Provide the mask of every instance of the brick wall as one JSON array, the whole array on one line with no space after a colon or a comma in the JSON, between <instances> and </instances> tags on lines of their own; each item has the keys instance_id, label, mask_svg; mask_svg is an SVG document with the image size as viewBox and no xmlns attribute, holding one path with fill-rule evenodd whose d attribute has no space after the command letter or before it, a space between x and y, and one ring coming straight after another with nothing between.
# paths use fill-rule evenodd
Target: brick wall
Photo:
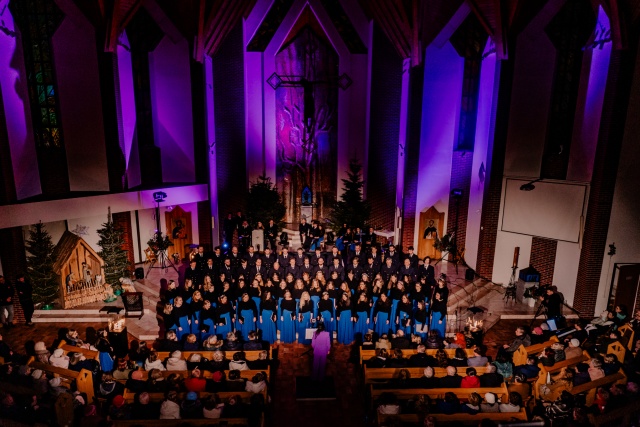
<instances>
[{"instance_id":1,"label":"brick wall","mask_svg":"<svg viewBox=\"0 0 640 427\"><path fill-rule=\"evenodd\" d=\"M511 87L513 83L513 77L515 58L515 49L511 49L508 60L501 61L501 67L495 127L494 139L490 142L489 151L487 158L486 173L479 239L479 247L476 265L476 273L491 280L494 260L502 191L502 181L504 170L506 146L511 98Z\"/></svg>"},{"instance_id":2,"label":"brick wall","mask_svg":"<svg viewBox=\"0 0 640 427\"><path fill-rule=\"evenodd\" d=\"M132 237L133 235L131 219L131 212L122 212L118 213L114 213L112 216L114 224L117 227L123 232L123 236L124 244L122 248L127 251L127 256L129 261L131 274L133 274L135 267L133 239Z\"/></svg>"},{"instance_id":3,"label":"brick wall","mask_svg":"<svg viewBox=\"0 0 640 427\"><path fill-rule=\"evenodd\" d=\"M450 189L461 189L463 193L461 198L456 198L450 195L448 210L447 233L450 234L454 232L457 224L456 244L459 250L463 250L465 246L467 221L468 216L469 196L471 179L473 156L473 152L454 151L452 157L452 165L450 185Z\"/></svg>"},{"instance_id":4,"label":"brick wall","mask_svg":"<svg viewBox=\"0 0 640 427\"><path fill-rule=\"evenodd\" d=\"M417 195L419 168L420 142L422 115L422 98L424 83L424 65L411 68L410 73L408 109L408 116L407 137L405 153L405 173L402 239L401 243L405 251L408 246L414 245L414 235L416 224Z\"/></svg>"},{"instance_id":5,"label":"brick wall","mask_svg":"<svg viewBox=\"0 0 640 427\"><path fill-rule=\"evenodd\" d=\"M245 136L243 44L242 25L238 24L229 34L221 46L220 50L213 59L214 91L214 107L216 146L216 164L219 204L219 214L222 219L230 212L234 213L238 210L244 210L248 186L247 179Z\"/></svg>"},{"instance_id":6,"label":"brick wall","mask_svg":"<svg viewBox=\"0 0 640 427\"><path fill-rule=\"evenodd\" d=\"M548 239L537 237L533 237L532 242L530 259L530 263L536 270L540 272L540 283L543 285L552 284L557 250L557 240Z\"/></svg>"},{"instance_id":7,"label":"brick wall","mask_svg":"<svg viewBox=\"0 0 640 427\"><path fill-rule=\"evenodd\" d=\"M596 304L602 270L602 264L607 248L607 237L620 154L630 93L638 46L638 36L636 32L631 39L629 48L625 50L612 50L599 133L588 205L574 300L574 306L584 317L593 316Z\"/></svg>"},{"instance_id":8,"label":"brick wall","mask_svg":"<svg viewBox=\"0 0 640 427\"><path fill-rule=\"evenodd\" d=\"M374 227L393 230L394 224L398 158L398 147L402 74L402 61L391 44L378 25L374 25L371 79L370 130L367 170L366 197L372 207L370 222Z\"/></svg>"}]
</instances>

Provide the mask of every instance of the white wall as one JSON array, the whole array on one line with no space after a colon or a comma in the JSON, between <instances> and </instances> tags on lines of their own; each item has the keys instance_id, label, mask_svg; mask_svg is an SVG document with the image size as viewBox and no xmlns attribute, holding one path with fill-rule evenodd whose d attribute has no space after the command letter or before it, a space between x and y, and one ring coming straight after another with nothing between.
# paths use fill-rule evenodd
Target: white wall
<instances>
[{"instance_id":1,"label":"white wall","mask_svg":"<svg viewBox=\"0 0 640 427\"><path fill-rule=\"evenodd\" d=\"M444 231L448 218L447 211L448 207L452 158L452 152L458 128L464 61L448 41L442 47L432 44L427 48L425 56L425 76L423 98L423 111L420 146L419 173L416 206L416 224L419 224L420 212L427 210L433 205L440 212L445 212ZM420 230L416 226L413 243L416 248Z\"/></svg>"},{"instance_id":2,"label":"white wall","mask_svg":"<svg viewBox=\"0 0 640 427\"><path fill-rule=\"evenodd\" d=\"M551 98L556 55L556 49L546 35L544 28L565 2L559 1L549 2L518 37L515 55L516 60L512 90L504 174L510 176L539 177L544 146Z\"/></svg>"},{"instance_id":3,"label":"white wall","mask_svg":"<svg viewBox=\"0 0 640 427\"><path fill-rule=\"evenodd\" d=\"M558 287L559 292L563 293L566 303L570 305L573 305L580 257L580 246L576 243L558 241L557 245L556 256L554 267L553 284Z\"/></svg>"},{"instance_id":4,"label":"white wall","mask_svg":"<svg viewBox=\"0 0 640 427\"><path fill-rule=\"evenodd\" d=\"M519 256L518 269L516 272L516 278L520 269L528 267L530 262L532 241L532 236L500 231L500 227L498 227L492 277L493 282L500 284L508 285L512 270L514 251L515 247L520 247ZM504 200L504 196L501 201L500 212L498 224L502 224L502 219ZM505 180L503 180L503 188L505 184Z\"/></svg>"},{"instance_id":5,"label":"white wall","mask_svg":"<svg viewBox=\"0 0 640 427\"><path fill-rule=\"evenodd\" d=\"M465 260L471 268L476 269L485 182L487 175L487 169L492 150L488 148L493 146L492 142L494 134L495 112L497 105L497 97L499 85L500 65L494 52L483 59L481 69L478 104L478 112L469 195L468 214L465 243ZM488 39L485 52L491 44L491 39ZM480 169L484 170L481 178Z\"/></svg>"},{"instance_id":6,"label":"white wall","mask_svg":"<svg viewBox=\"0 0 640 427\"><path fill-rule=\"evenodd\" d=\"M615 243L618 252L612 258L612 263L640 263L640 223L637 218L640 211L640 197L638 197L638 183L640 183L640 139L640 121L636 118L640 117L640 98L636 96L631 96L626 121L626 126L621 153L607 239L607 244ZM596 313L601 312L606 306L613 268L609 271L609 258L606 254L609 248L605 247L600 280L598 298L596 305ZM635 73L633 79L632 93L640 93L640 56L636 56ZM630 310L633 304L629 302L628 306Z\"/></svg>"},{"instance_id":7,"label":"white wall","mask_svg":"<svg viewBox=\"0 0 640 427\"><path fill-rule=\"evenodd\" d=\"M193 121L192 113L189 45L182 37L178 43L173 43L169 37L165 36L153 52L149 53L149 71L151 92L154 137L156 145L161 149L161 158L163 182L168 183L173 182L186 183L195 181Z\"/></svg>"},{"instance_id":8,"label":"white wall","mask_svg":"<svg viewBox=\"0 0 640 427\"><path fill-rule=\"evenodd\" d=\"M109 191L108 170L102 109L100 80L96 47L95 29L82 13L71 1L60 1L65 17L52 38L52 46L60 107L60 111L68 168L70 191Z\"/></svg>"}]
</instances>

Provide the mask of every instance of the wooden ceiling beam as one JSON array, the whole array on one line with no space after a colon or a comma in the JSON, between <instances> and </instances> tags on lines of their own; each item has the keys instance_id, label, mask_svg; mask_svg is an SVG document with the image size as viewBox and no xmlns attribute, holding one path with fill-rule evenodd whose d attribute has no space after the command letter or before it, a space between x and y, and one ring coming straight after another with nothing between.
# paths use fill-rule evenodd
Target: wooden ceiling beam
<instances>
[{"instance_id":1,"label":"wooden ceiling beam","mask_svg":"<svg viewBox=\"0 0 640 427\"><path fill-rule=\"evenodd\" d=\"M139 0L100 0L100 7L105 20L105 41L104 46L105 52L116 52L118 38L121 33L126 27L140 7L142 2Z\"/></svg>"},{"instance_id":2,"label":"wooden ceiling beam","mask_svg":"<svg viewBox=\"0 0 640 427\"><path fill-rule=\"evenodd\" d=\"M397 33L400 34L402 39L408 47L411 38L412 38L410 25L408 20L402 18L397 7L395 6L399 6L404 13L404 9L402 4L398 5L397 3L392 0L381 0L380 4L383 10L382 10L390 19L392 24L395 28Z\"/></svg>"},{"instance_id":3,"label":"wooden ceiling beam","mask_svg":"<svg viewBox=\"0 0 640 427\"><path fill-rule=\"evenodd\" d=\"M612 41L614 49L625 49L628 47L627 32L627 17L621 14L618 0L609 0L610 14L610 21Z\"/></svg>"},{"instance_id":4,"label":"wooden ceiling beam","mask_svg":"<svg viewBox=\"0 0 640 427\"><path fill-rule=\"evenodd\" d=\"M228 32L227 26L230 18L233 14L235 9L241 6L241 2L234 2L231 0L225 0L223 5L219 12L220 17L219 18L211 33L207 34L206 44L205 45L205 51L209 54L210 51L217 37Z\"/></svg>"},{"instance_id":5,"label":"wooden ceiling beam","mask_svg":"<svg viewBox=\"0 0 640 427\"><path fill-rule=\"evenodd\" d=\"M208 55L213 56L217 51L220 47L225 38L233 29L237 23L244 15L248 6L248 2L240 4L234 11L230 18L225 24L225 28L216 38L211 46L207 51Z\"/></svg>"},{"instance_id":6,"label":"wooden ceiling beam","mask_svg":"<svg viewBox=\"0 0 640 427\"><path fill-rule=\"evenodd\" d=\"M482 12L481 8L478 6L475 0L467 0L471 7L472 11L476 16L478 20L488 35L492 37L494 36L494 32L486 18Z\"/></svg>"},{"instance_id":7,"label":"wooden ceiling beam","mask_svg":"<svg viewBox=\"0 0 640 427\"><path fill-rule=\"evenodd\" d=\"M502 12L502 0L493 0L493 6L495 10L496 25L495 32L495 36L493 37L496 50L496 55L498 60L503 60L508 59L508 43L506 42L508 35L507 36L508 28L508 17L505 25L505 17Z\"/></svg>"},{"instance_id":8,"label":"wooden ceiling beam","mask_svg":"<svg viewBox=\"0 0 640 427\"><path fill-rule=\"evenodd\" d=\"M401 58L405 59L410 57L410 47L404 43L402 35L398 33L398 29L393 24L390 17L383 12L381 7L380 7L384 0L372 0L372 10L375 19L383 30L396 49Z\"/></svg>"}]
</instances>

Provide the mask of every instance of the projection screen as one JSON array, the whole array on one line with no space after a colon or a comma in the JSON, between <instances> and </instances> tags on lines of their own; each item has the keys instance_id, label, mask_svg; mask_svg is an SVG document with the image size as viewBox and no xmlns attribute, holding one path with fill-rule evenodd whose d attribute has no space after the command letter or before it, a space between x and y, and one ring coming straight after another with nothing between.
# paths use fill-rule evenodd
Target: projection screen
<instances>
[{"instance_id":1,"label":"projection screen","mask_svg":"<svg viewBox=\"0 0 640 427\"><path fill-rule=\"evenodd\" d=\"M504 200L502 216L502 231L541 237L576 243L580 240L581 221L586 201L587 189L587 184L560 182L542 181L534 183L535 189L531 191L522 191L519 187L531 181L506 177L505 181Z\"/></svg>"}]
</instances>

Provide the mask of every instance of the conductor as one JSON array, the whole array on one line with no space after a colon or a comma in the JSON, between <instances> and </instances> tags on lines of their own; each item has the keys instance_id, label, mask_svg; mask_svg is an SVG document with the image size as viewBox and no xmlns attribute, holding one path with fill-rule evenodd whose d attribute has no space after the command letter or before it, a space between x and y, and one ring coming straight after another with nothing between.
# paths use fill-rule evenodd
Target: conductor
<instances>
[{"instance_id":1,"label":"conductor","mask_svg":"<svg viewBox=\"0 0 640 427\"><path fill-rule=\"evenodd\" d=\"M325 376L327 358L330 352L331 344L330 334L325 329L324 323L320 323L314 333L311 344L313 349L313 366L311 380L321 382Z\"/></svg>"}]
</instances>

